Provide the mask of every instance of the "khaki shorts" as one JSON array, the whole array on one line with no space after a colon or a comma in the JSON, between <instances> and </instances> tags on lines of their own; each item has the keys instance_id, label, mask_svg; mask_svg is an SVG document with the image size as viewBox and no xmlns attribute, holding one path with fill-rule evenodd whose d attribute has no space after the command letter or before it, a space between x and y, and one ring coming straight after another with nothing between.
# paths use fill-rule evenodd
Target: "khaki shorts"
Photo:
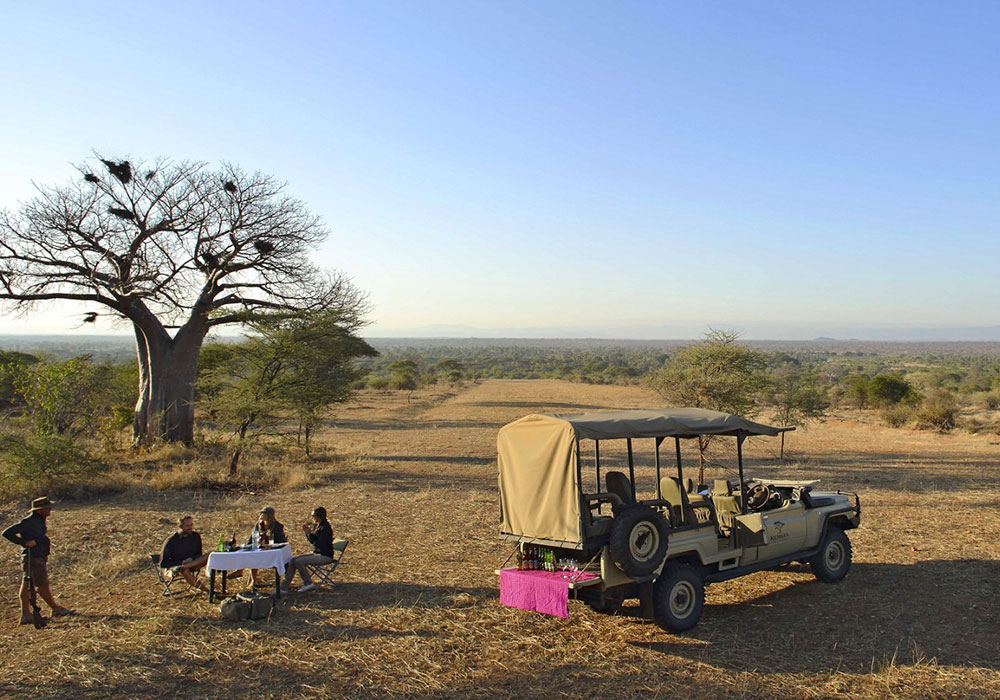
<instances>
[{"instance_id":1,"label":"khaki shorts","mask_svg":"<svg viewBox=\"0 0 1000 700\"><path fill-rule=\"evenodd\" d=\"M47 571L47 557L32 557L30 560L30 575L33 585L37 587L48 584L49 582ZM29 561L26 557L22 559L22 569L23 577L26 581L29 575L28 566Z\"/></svg>"}]
</instances>

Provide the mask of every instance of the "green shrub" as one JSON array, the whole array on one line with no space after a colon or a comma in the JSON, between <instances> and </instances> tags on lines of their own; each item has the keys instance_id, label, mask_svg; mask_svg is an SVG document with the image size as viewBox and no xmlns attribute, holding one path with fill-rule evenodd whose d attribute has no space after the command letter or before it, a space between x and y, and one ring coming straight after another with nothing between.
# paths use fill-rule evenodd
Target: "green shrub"
<instances>
[{"instance_id":1,"label":"green shrub","mask_svg":"<svg viewBox=\"0 0 1000 700\"><path fill-rule=\"evenodd\" d=\"M947 391L937 390L927 395L920 407L916 415L918 427L925 429L933 429L944 433L955 428L958 411L958 406L954 395Z\"/></svg>"},{"instance_id":2,"label":"green shrub","mask_svg":"<svg viewBox=\"0 0 1000 700\"><path fill-rule=\"evenodd\" d=\"M379 390L383 390L387 388L388 384L388 379L382 376L372 375L367 379L367 386L372 389Z\"/></svg>"},{"instance_id":3,"label":"green shrub","mask_svg":"<svg viewBox=\"0 0 1000 700\"><path fill-rule=\"evenodd\" d=\"M102 465L87 454L69 437L58 435L8 435L0 438L0 493L6 496L17 495L26 495L30 492L60 493L97 473Z\"/></svg>"},{"instance_id":4,"label":"green shrub","mask_svg":"<svg viewBox=\"0 0 1000 700\"><path fill-rule=\"evenodd\" d=\"M886 406L897 404L906 399L912 390L911 385L899 375L887 374L880 374L872 378L868 386L868 399L877 405Z\"/></svg>"},{"instance_id":5,"label":"green shrub","mask_svg":"<svg viewBox=\"0 0 1000 700\"><path fill-rule=\"evenodd\" d=\"M984 401L986 408L990 410L1000 410L1000 393L994 392L988 394L984 397Z\"/></svg>"},{"instance_id":6,"label":"green shrub","mask_svg":"<svg viewBox=\"0 0 1000 700\"><path fill-rule=\"evenodd\" d=\"M881 410L881 417L884 423L889 427L898 428L904 427L912 421L914 416L915 410L912 406L905 404L894 405Z\"/></svg>"}]
</instances>

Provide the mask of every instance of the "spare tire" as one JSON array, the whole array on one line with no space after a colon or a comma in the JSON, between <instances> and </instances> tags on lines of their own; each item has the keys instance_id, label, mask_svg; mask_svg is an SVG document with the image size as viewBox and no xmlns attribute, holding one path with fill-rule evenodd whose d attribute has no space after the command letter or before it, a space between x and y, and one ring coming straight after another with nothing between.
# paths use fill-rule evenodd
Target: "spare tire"
<instances>
[{"instance_id":1,"label":"spare tire","mask_svg":"<svg viewBox=\"0 0 1000 700\"><path fill-rule=\"evenodd\" d=\"M645 576L653 573L666 554L668 542L669 525L663 515L650 507L641 505L630 505L621 509L612 522L609 543L610 554L617 565L627 574L634 577Z\"/></svg>"}]
</instances>

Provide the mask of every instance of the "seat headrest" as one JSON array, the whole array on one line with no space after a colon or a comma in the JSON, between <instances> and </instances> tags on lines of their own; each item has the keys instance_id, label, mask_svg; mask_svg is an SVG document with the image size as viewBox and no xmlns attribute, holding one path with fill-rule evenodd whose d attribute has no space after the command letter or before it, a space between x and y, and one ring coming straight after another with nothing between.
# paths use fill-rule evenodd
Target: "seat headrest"
<instances>
[{"instance_id":1,"label":"seat headrest","mask_svg":"<svg viewBox=\"0 0 1000 700\"><path fill-rule=\"evenodd\" d=\"M616 471L608 471L605 476L605 482L607 491L615 494L622 498L623 502L630 503L634 502L631 482L624 473Z\"/></svg>"},{"instance_id":2,"label":"seat headrest","mask_svg":"<svg viewBox=\"0 0 1000 700\"><path fill-rule=\"evenodd\" d=\"M732 486L728 480L720 479L714 479L713 494L719 496L732 496Z\"/></svg>"},{"instance_id":3,"label":"seat headrest","mask_svg":"<svg viewBox=\"0 0 1000 700\"><path fill-rule=\"evenodd\" d=\"M673 503L680 502L680 498L681 490L677 478L669 476L661 477L660 485L661 497Z\"/></svg>"}]
</instances>

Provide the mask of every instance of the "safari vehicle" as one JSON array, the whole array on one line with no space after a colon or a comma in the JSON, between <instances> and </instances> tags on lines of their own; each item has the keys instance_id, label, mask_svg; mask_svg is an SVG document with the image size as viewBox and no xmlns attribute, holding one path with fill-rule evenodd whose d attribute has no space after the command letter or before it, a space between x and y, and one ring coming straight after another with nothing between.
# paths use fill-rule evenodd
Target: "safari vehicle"
<instances>
[{"instance_id":1,"label":"safari vehicle","mask_svg":"<svg viewBox=\"0 0 1000 700\"><path fill-rule=\"evenodd\" d=\"M529 415L505 426L498 433L498 453L501 537L517 543L518 549L552 548L554 560L584 562L583 568L598 575L585 580L569 577L570 592L599 611L614 611L626 599L639 597L642 610L670 632L692 628L702 615L705 585L798 561L809 564L818 579L831 583L843 580L851 564L851 545L846 532L860 525L860 502L857 494L814 491L817 481L752 479L744 476L743 443L750 436L776 436L790 428L771 427L729 414L700 409L684 408L661 410L628 410L579 414ZM680 442L700 436L735 437L739 482L717 478L711 486L698 486L684 476ZM636 489L634 443L649 441L656 473L654 498L640 499ZM609 440L625 440L628 473L607 470L601 481L601 449ZM671 437L676 457L676 475L661 475L660 448Z\"/></svg>"}]
</instances>

